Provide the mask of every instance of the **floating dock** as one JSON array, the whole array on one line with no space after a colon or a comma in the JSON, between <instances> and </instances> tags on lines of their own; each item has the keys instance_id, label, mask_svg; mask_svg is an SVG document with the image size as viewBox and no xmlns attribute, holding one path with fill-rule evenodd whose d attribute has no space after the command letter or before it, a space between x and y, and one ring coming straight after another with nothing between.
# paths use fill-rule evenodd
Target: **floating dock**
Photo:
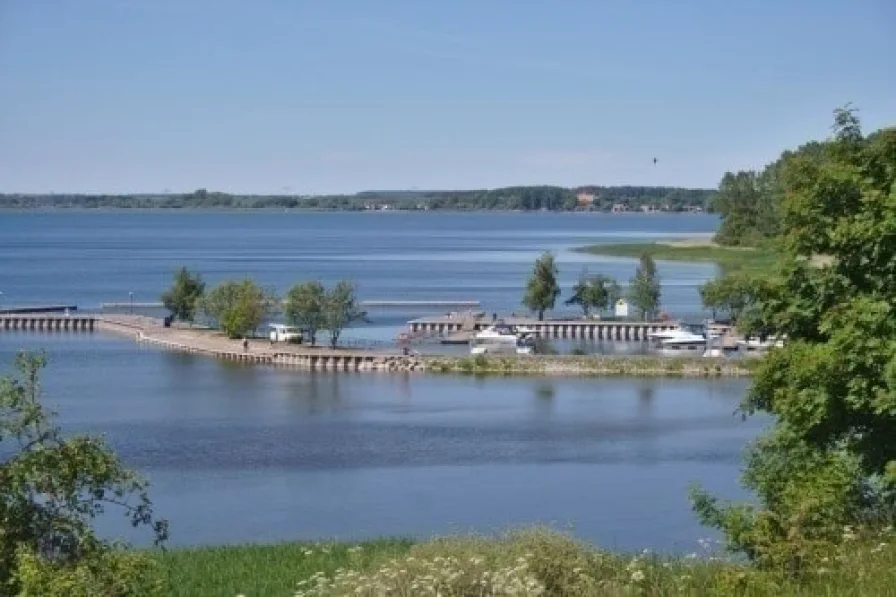
<instances>
[{"instance_id":1,"label":"floating dock","mask_svg":"<svg viewBox=\"0 0 896 597\"><path fill-rule=\"evenodd\" d=\"M681 329L679 322L645 322L590 320L550 320L540 321L534 318L511 317L498 320L502 323L531 329L540 338L586 339L616 341L646 341L649 334L666 331ZM495 322L488 318L471 318L460 315L420 318L407 322L411 335L437 335L446 336L450 339L461 338L492 326Z\"/></svg>"}]
</instances>

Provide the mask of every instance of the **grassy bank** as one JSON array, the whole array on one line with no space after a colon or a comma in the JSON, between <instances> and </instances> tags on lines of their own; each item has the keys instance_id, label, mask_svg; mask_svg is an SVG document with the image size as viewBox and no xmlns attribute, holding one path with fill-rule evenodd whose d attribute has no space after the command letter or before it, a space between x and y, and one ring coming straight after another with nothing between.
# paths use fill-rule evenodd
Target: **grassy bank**
<instances>
[{"instance_id":1,"label":"grassy bank","mask_svg":"<svg viewBox=\"0 0 896 597\"><path fill-rule=\"evenodd\" d=\"M554 532L534 529L495 538L449 538L415 544L398 540L357 544L299 544L175 550L158 558L169 580L172 596L303 596L446 595L645 596L686 595L803 597L818 596L867 597L893 595L896 588L896 553L889 534L846 545L809 570L801 581L768 572L762 572L715 557L705 548L696 557L666 558L645 553L628 556L603 552Z\"/></svg>"},{"instance_id":2,"label":"grassy bank","mask_svg":"<svg viewBox=\"0 0 896 597\"><path fill-rule=\"evenodd\" d=\"M431 372L509 375L562 375L652 377L664 376L677 377L693 377L746 376L751 374L755 360L731 361L698 357L686 358L658 357L643 355L624 356L608 355L589 355L585 356L567 355L552 356L546 355L529 356L477 355L461 357L432 356L424 357L426 370Z\"/></svg>"},{"instance_id":3,"label":"grassy bank","mask_svg":"<svg viewBox=\"0 0 896 597\"><path fill-rule=\"evenodd\" d=\"M646 252L656 260L699 262L714 262L727 271L750 269L755 270L767 268L775 261L775 251L768 247L726 247L707 242L685 242L670 241L653 243L628 243L597 245L582 247L576 250L590 254L608 256L637 258Z\"/></svg>"}]
</instances>

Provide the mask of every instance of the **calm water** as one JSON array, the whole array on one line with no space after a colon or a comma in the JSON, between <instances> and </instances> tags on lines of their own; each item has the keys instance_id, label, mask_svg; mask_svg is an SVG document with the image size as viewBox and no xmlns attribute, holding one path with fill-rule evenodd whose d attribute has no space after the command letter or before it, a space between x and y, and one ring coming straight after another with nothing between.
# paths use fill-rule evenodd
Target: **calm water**
<instances>
[{"instance_id":1,"label":"calm water","mask_svg":"<svg viewBox=\"0 0 896 597\"><path fill-rule=\"evenodd\" d=\"M740 496L736 483L741 449L765 422L759 418L743 422L733 413L747 386L743 380L709 381L546 379L481 379L445 376L314 374L244 367L139 347L130 341L96 335L4 333L0 335L0 365L7 366L15 350L47 348L51 355L45 386L67 429L104 433L124 458L151 478L158 509L172 521L173 543L190 544L403 534L423 536L454 531L486 531L539 521L569 527L579 536L610 547L694 550L696 538L709 534L694 522L686 498L687 484L698 481L727 496ZM185 264L203 271L211 282L234 275L250 275L281 289L300 279L356 279L365 299L479 299L488 310L516 310L524 278L540 249L557 250L564 284L568 287L583 266L627 280L634 268L630 260L598 260L567 252L570 246L709 232L716 223L708 217L511 214L80 213L0 214L0 286L5 304L68 301L88 306L111 300L155 300L176 265ZM660 264L667 309L696 309L696 285L713 273L710 266ZM412 313L381 314L378 326L357 333L386 332ZM127 533L127 529L109 524L108 532Z\"/></svg>"}]
</instances>

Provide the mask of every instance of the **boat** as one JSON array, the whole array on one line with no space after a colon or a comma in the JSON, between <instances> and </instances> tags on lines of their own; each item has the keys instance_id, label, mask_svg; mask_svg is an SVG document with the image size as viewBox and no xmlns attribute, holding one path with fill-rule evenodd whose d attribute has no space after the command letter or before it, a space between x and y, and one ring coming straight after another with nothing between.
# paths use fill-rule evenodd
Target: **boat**
<instances>
[{"instance_id":1,"label":"boat","mask_svg":"<svg viewBox=\"0 0 896 597\"><path fill-rule=\"evenodd\" d=\"M475 334L470 341L470 353L475 355L480 354L533 354L535 346L535 335L531 330L505 324L496 324Z\"/></svg>"},{"instance_id":2,"label":"boat","mask_svg":"<svg viewBox=\"0 0 896 597\"><path fill-rule=\"evenodd\" d=\"M707 341L703 335L680 329L673 329L649 334L650 347L661 354L674 356L678 355L697 354L703 355L706 351Z\"/></svg>"}]
</instances>

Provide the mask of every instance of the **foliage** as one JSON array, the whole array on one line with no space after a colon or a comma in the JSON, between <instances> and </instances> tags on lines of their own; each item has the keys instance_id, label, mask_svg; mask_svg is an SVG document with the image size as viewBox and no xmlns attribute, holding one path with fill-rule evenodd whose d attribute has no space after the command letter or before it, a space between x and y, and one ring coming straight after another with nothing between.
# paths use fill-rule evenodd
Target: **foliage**
<instances>
[{"instance_id":1,"label":"foliage","mask_svg":"<svg viewBox=\"0 0 896 597\"><path fill-rule=\"evenodd\" d=\"M213 288L202 300L202 310L231 338L238 338L243 337L258 328L271 311L276 303L276 299L272 293L264 290L248 278L241 281L226 281Z\"/></svg>"},{"instance_id":2,"label":"foliage","mask_svg":"<svg viewBox=\"0 0 896 597\"><path fill-rule=\"evenodd\" d=\"M350 281L340 281L326 294L324 304L324 312L326 327L329 333L331 348L335 348L338 344L339 337L344 329L354 322L364 318L364 312L360 310L357 301L355 287Z\"/></svg>"},{"instance_id":3,"label":"foliage","mask_svg":"<svg viewBox=\"0 0 896 597\"><path fill-rule=\"evenodd\" d=\"M246 595L256 597L268 596L277 597L294 595L297 583L319 572L330 576L340 569L365 569L383 560L406 555L411 546L411 541L403 539L380 539L356 544L342 543L308 543L304 542L234 546L215 546L192 548L172 549L158 555L156 559L169 586L169 597L222 596Z\"/></svg>"},{"instance_id":4,"label":"foliage","mask_svg":"<svg viewBox=\"0 0 896 597\"><path fill-rule=\"evenodd\" d=\"M161 574L162 570L158 562L145 553L110 548L89 553L72 564L64 565L51 562L26 549L19 551L15 573L15 581L18 587L18 597L94 597L100 595L112 597L144 597L168 595L168 591Z\"/></svg>"},{"instance_id":5,"label":"foliage","mask_svg":"<svg viewBox=\"0 0 896 597\"><path fill-rule=\"evenodd\" d=\"M774 162L768 165L760 172L751 171L727 172L721 180L718 191L713 200L713 208L721 215L722 221L714 239L720 244L734 246L759 246L767 239L777 237L781 231L782 203L784 199L785 183L782 176L794 160L819 160L825 157L825 143L810 142L793 151L786 151Z\"/></svg>"},{"instance_id":6,"label":"foliage","mask_svg":"<svg viewBox=\"0 0 896 597\"><path fill-rule=\"evenodd\" d=\"M90 522L111 506L122 510L134 526L150 526L158 543L167 538L167 522L155 518L144 481L122 465L109 448L98 439L87 436L65 436L53 422L54 414L43 406L39 373L46 363L44 355L20 353L15 362L19 374L0 379L0 489L0 595L49 594L69 586L71 594L131 595L147 589L147 564L141 558L119 555L114 546L95 535Z\"/></svg>"},{"instance_id":7,"label":"foliage","mask_svg":"<svg viewBox=\"0 0 896 597\"><path fill-rule=\"evenodd\" d=\"M522 304L538 314L538 319L543 320L545 311L554 308L555 302L561 291L557 279L558 271L553 254L546 252L536 260L533 270L528 282Z\"/></svg>"},{"instance_id":8,"label":"foliage","mask_svg":"<svg viewBox=\"0 0 896 597\"><path fill-rule=\"evenodd\" d=\"M628 292L628 300L638 313L641 319L645 320L657 312L660 306L661 290L660 282L655 263L649 252L641 255L634 277L631 280Z\"/></svg>"},{"instance_id":9,"label":"foliage","mask_svg":"<svg viewBox=\"0 0 896 597\"><path fill-rule=\"evenodd\" d=\"M584 271L573 289L573 296L564 303L568 305L578 305L582 308L584 316L588 317L593 309L599 311L606 310L617 301L621 294L621 290L613 278L602 274L590 276Z\"/></svg>"},{"instance_id":10,"label":"foliage","mask_svg":"<svg viewBox=\"0 0 896 597\"><path fill-rule=\"evenodd\" d=\"M620 257L632 257L637 258L646 253L656 260L696 262L715 262L723 272L765 272L774 263L777 253L770 242L757 247L741 247L721 246L713 244L701 244L691 245L657 242L655 243L633 243L605 244L582 247L576 250L590 254Z\"/></svg>"},{"instance_id":11,"label":"foliage","mask_svg":"<svg viewBox=\"0 0 896 597\"><path fill-rule=\"evenodd\" d=\"M726 314L735 325L740 319L743 312L753 304L756 283L752 276L740 273L733 273L723 277L709 281L700 288L701 299L704 306L712 311L714 320L720 312Z\"/></svg>"},{"instance_id":12,"label":"foliage","mask_svg":"<svg viewBox=\"0 0 896 597\"><path fill-rule=\"evenodd\" d=\"M316 333L327 325L327 294L322 284L316 281L308 281L292 287L288 292L286 297L285 314L289 323L300 328L307 333L312 345L316 344Z\"/></svg>"},{"instance_id":13,"label":"foliage","mask_svg":"<svg viewBox=\"0 0 896 597\"><path fill-rule=\"evenodd\" d=\"M837 549L830 550L810 576L797 581L777 571L764 571L723 559L712 541L701 540L693 553L683 557L666 557L645 552L628 555L601 551L550 530L536 528L516 531L492 537L467 536L442 538L420 543L385 541L350 544L336 543L260 545L173 550L158 559L167 572L172 597L199 595L250 595L258 597L299 594L310 596L359 595L457 595L461 596L530 595L559 596L594 597L629 595L636 596L809 597L824 595L843 597L882 597L890 595L896 582L896 546L891 532L866 537L860 536ZM507 592L519 581L530 581L531 591ZM430 591L433 584L439 582L438 593Z\"/></svg>"},{"instance_id":14,"label":"foliage","mask_svg":"<svg viewBox=\"0 0 896 597\"><path fill-rule=\"evenodd\" d=\"M204 293L205 285L198 273L191 273L185 266L176 271L174 282L171 288L164 292L161 298L165 307L175 319L190 322L194 321L198 305Z\"/></svg>"},{"instance_id":15,"label":"foliage","mask_svg":"<svg viewBox=\"0 0 896 597\"><path fill-rule=\"evenodd\" d=\"M236 195L199 189L191 193L177 194L88 195L60 194L46 195L0 194L0 208L100 208L205 209L224 208L361 210L385 207L400 210L535 210L568 211L580 208L576 195L581 192L593 195L593 204L587 208L608 211L617 203L635 211L643 206L672 211L708 207L715 192L711 190L668 187L604 187L590 186L573 189L551 186L521 186L486 190L452 191L371 191L350 195Z\"/></svg>"},{"instance_id":16,"label":"foliage","mask_svg":"<svg viewBox=\"0 0 896 597\"><path fill-rule=\"evenodd\" d=\"M695 507L702 520L723 530L731 549L746 554L763 567L802 572L830 547L850 538L851 529L892 523L896 491L896 128L864 138L853 110L837 110L834 138L824 146L824 156L796 156L781 172L785 195L782 207L783 252L776 276L756 280L754 312L744 327L787 338L786 347L775 350L759 364L754 383L743 407L745 413L764 412L773 415L777 423L748 452L743 484L759 499L755 506L723 504L704 492L695 491ZM830 255L830 261L820 267L811 265L813 255Z\"/></svg>"}]
</instances>

